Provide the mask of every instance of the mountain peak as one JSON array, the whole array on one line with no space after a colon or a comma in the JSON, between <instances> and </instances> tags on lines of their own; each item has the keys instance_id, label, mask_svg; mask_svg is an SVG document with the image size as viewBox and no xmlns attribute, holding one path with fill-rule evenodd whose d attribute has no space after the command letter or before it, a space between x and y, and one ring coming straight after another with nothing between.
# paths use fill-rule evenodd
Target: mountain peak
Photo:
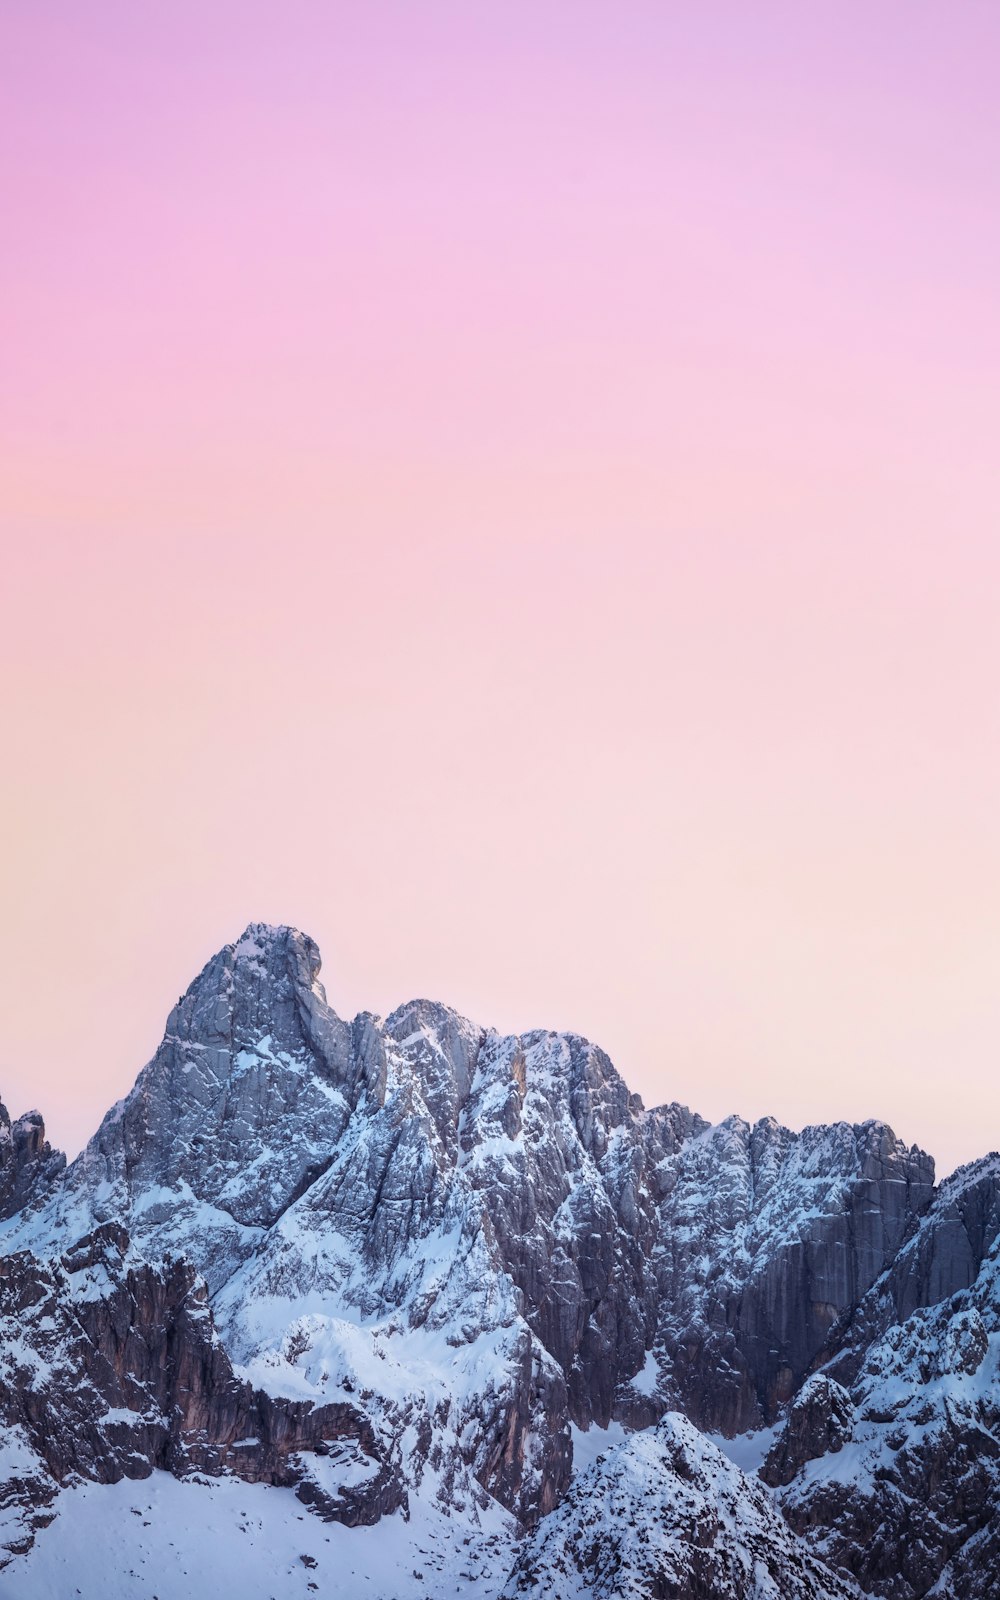
<instances>
[{"instance_id":1,"label":"mountain peak","mask_svg":"<svg viewBox=\"0 0 1000 1600\"><path fill-rule=\"evenodd\" d=\"M166 1037L210 1045L224 1041L231 1051L237 1051L245 1044L252 1047L259 1038L277 1033L297 1054L303 1032L313 1046L314 1023L332 1017L318 976L321 969L320 951L314 940L294 927L252 921L236 941L226 945L212 956L179 1000L167 1021Z\"/></svg>"},{"instance_id":2,"label":"mountain peak","mask_svg":"<svg viewBox=\"0 0 1000 1600\"><path fill-rule=\"evenodd\" d=\"M316 981L322 965L319 947L311 937L291 925L250 922L236 941L226 947L219 955L231 954L234 966L250 966L272 971L288 963L309 986Z\"/></svg>"},{"instance_id":3,"label":"mountain peak","mask_svg":"<svg viewBox=\"0 0 1000 1600\"><path fill-rule=\"evenodd\" d=\"M267 954L273 950L286 948L290 945L302 945L316 949L315 942L300 930L291 925L262 922L250 922L231 947L238 958L252 958Z\"/></svg>"}]
</instances>

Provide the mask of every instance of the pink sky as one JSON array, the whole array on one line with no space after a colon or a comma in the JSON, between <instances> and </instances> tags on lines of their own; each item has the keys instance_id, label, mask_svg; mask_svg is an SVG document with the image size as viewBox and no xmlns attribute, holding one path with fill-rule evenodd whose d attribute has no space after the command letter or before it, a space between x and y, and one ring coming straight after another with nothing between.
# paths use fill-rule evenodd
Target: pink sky
<instances>
[{"instance_id":1,"label":"pink sky","mask_svg":"<svg viewBox=\"0 0 1000 1600\"><path fill-rule=\"evenodd\" d=\"M1000 1143L1000 382L1000 13L989 4L728 4L130 4L43 1L2 10L0 337L4 815L0 1092L14 1114L38 1103L55 1140L75 1150L156 1046L169 1006L212 951L256 918L297 923L321 942L330 1001L346 1015L428 993L501 1028L572 1027L602 1042L643 1098L803 1122L882 1115L948 1167Z\"/></svg>"}]
</instances>

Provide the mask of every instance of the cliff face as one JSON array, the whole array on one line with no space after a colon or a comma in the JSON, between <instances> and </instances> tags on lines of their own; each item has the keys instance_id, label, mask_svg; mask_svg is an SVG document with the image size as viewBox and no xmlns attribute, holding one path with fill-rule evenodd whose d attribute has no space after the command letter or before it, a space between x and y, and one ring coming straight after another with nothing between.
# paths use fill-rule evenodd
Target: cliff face
<instances>
[{"instance_id":1,"label":"cliff face","mask_svg":"<svg viewBox=\"0 0 1000 1600\"><path fill-rule=\"evenodd\" d=\"M783 1430L762 1469L763 1480L779 1488L783 1513L830 1561L857 1574L872 1593L896 1600L931 1592L983 1600L997 1594L996 1533L1000 1504L1000 1159L994 1156L957 1171L943 1186L912 1236L861 1302L826 1373L813 1376L793 1401Z\"/></svg>"},{"instance_id":2,"label":"cliff face","mask_svg":"<svg viewBox=\"0 0 1000 1600\"><path fill-rule=\"evenodd\" d=\"M49 1508L58 1486L78 1476L107 1484L162 1468L177 1475L229 1473L247 1481L294 1486L326 1514L351 1523L371 1522L406 1502L401 1482L386 1462L367 1417L344 1402L319 1407L270 1396L238 1379L213 1327L205 1284L184 1260L128 1268L129 1238L121 1227L107 1223L72 1246L60 1260L43 1262L29 1252L15 1252L0 1259L0 1408L8 1446L16 1440L23 1470L0 1491L4 1503L30 1529ZM308 1474L310 1455L352 1465L337 1493L317 1494Z\"/></svg>"},{"instance_id":3,"label":"cliff face","mask_svg":"<svg viewBox=\"0 0 1000 1600\"><path fill-rule=\"evenodd\" d=\"M769 1119L751 1127L735 1117L688 1140L656 1170L661 1189L654 1265L657 1282L656 1401L685 1411L700 1427L728 1435L771 1423L817 1361L837 1346L845 1321L898 1252L933 1194L933 1163L922 1151L907 1148L883 1123L813 1127L796 1136ZM637 1420L647 1414L641 1404L634 1409Z\"/></svg>"},{"instance_id":4,"label":"cliff face","mask_svg":"<svg viewBox=\"0 0 1000 1600\"><path fill-rule=\"evenodd\" d=\"M899 1494L824 1498L816 1462L843 1452L888 1368L946 1360L925 1352L1000 1332L991 1295L1000 1188L995 1163L935 1193L931 1160L878 1123L787 1131L772 1121L710 1125L678 1104L646 1111L601 1050L575 1035L498 1036L427 1000L345 1023L325 1002L315 944L295 930L255 925L207 965L171 1014L160 1049L70 1168L48 1150L39 1119L0 1120L0 1183L8 1345L49 1361L43 1424L16 1407L14 1380L0 1394L9 1426L22 1431L35 1486L16 1493L37 1507L71 1472L102 1480L163 1467L291 1485L327 1515L366 1522L416 1498L462 1516L498 1503L529 1529L564 1501L571 1482L571 1427L650 1428L670 1411L725 1437L784 1422L766 1470L803 1559L804 1542L869 1588L912 1537ZM908 1600L930 1572L940 1573L986 1533L997 1490L992 1480L955 1499L954 1530L882 1593ZM29 1304L50 1306L25 1345L12 1331ZM896 1448L906 1495L918 1497L921 1470ZM82 1371L91 1409L59 1399ZM948 1460L982 1448L961 1423ZM43 1347L54 1321L66 1348L55 1366Z\"/></svg>"}]
</instances>

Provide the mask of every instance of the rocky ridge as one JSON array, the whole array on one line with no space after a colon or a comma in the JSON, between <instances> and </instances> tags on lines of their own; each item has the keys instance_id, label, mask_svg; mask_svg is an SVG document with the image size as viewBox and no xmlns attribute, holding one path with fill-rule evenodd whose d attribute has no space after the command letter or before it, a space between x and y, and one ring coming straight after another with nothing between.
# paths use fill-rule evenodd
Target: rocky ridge
<instances>
[{"instance_id":1,"label":"rocky ridge","mask_svg":"<svg viewBox=\"0 0 1000 1600\"><path fill-rule=\"evenodd\" d=\"M763 1486L743 1473L687 1420L675 1413L666 1415L654 1429L636 1432L604 1454L577 1481L556 1512L524 1543L503 1596L505 1600L528 1594L547 1600L668 1597L672 1600L699 1600L718 1595L746 1596L750 1600L861 1600L861 1592L850 1579L839 1576L804 1547L783 1521Z\"/></svg>"},{"instance_id":2,"label":"rocky ridge","mask_svg":"<svg viewBox=\"0 0 1000 1600\"><path fill-rule=\"evenodd\" d=\"M693 1460L687 1423L725 1437L782 1425L758 1485L726 1465L736 1539L782 1540L818 1586L788 1594L870 1592L910 1600L946 1580L971 1600L1000 1503L986 1439L994 1436L998 1175L990 1161L935 1191L931 1161L876 1122L790 1132L772 1121L708 1124L679 1104L646 1111L599 1048L576 1036L540 1032L505 1038L427 1000L345 1023L326 1003L315 944L296 930L255 925L209 963L171 1013L161 1048L69 1168L48 1150L39 1118L0 1123L0 1192L11 1196L1 1234L5 1268L43 1304L78 1306L69 1266L76 1240L103 1240L103 1291L88 1302L90 1348L69 1344L62 1366L40 1347L39 1413L66 1456L48 1459L3 1386L0 1407L32 1466L12 1499L46 1514L45 1495L70 1478L201 1471L294 1485L330 1516L366 1521L420 1498L474 1521L498 1503L524 1528L567 1529L601 1488L571 1479L571 1426L642 1429L628 1443L657 1457L656 1526L682 1547L688 1517L675 1463ZM145 1381L125 1355L113 1385L104 1379L108 1329L141 1317L148 1305L160 1340L180 1339L199 1394L219 1383L228 1401L193 1422L171 1393L137 1407L120 1385ZM881 1387L970 1360L986 1339L964 1400L945 1382L880 1423ZM857 1495L821 1464L846 1461L867 1429L895 1427L904 1444L878 1443L900 1470L870 1469ZM914 1539L918 1500L946 1454L953 1489L948 1533ZM639 1562L629 1588L612 1589L602 1557L587 1578L595 1592L687 1596ZM766 1594L726 1555L692 1595ZM60 1411L58 1399L78 1367L99 1397L88 1414ZM146 1420L98 1427L99 1404ZM713 1456L700 1492L708 1502L723 1481ZM952 1432L931 1450L928 1417L941 1415Z\"/></svg>"}]
</instances>

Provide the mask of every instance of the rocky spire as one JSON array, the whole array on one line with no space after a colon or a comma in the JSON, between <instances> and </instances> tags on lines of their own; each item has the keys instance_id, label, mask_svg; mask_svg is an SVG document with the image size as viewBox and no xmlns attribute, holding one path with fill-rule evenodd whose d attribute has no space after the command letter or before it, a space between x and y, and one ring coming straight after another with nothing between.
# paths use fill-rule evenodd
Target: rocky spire
<instances>
[{"instance_id":1,"label":"rocky spire","mask_svg":"<svg viewBox=\"0 0 1000 1600\"><path fill-rule=\"evenodd\" d=\"M65 1155L53 1150L45 1138L45 1124L37 1109L27 1112L12 1123L6 1107L0 1102L0 1220L8 1219L30 1202L43 1196L51 1187L66 1165Z\"/></svg>"}]
</instances>

